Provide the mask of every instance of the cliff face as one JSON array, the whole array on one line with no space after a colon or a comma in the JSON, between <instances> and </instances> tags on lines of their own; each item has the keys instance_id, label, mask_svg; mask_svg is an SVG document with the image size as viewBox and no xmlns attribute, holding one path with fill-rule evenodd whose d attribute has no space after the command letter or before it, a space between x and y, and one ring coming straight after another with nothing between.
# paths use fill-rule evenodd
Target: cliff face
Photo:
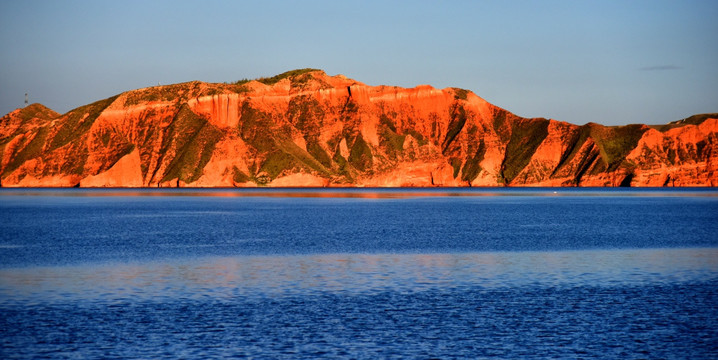
<instances>
[{"instance_id":1,"label":"cliff face","mask_svg":"<svg viewBox=\"0 0 718 360\"><path fill-rule=\"evenodd\" d=\"M91 187L114 186L570 186L713 186L718 183L718 114L696 116L660 127L641 125L607 127L592 123L582 126L552 120L522 118L489 103L469 91L452 88L440 90L425 85L410 89L387 86L368 86L340 75L331 77L321 71L308 69L289 72L271 78L228 84L193 82L134 90L60 114L36 103L0 118L0 178L3 186L72 186Z\"/></svg>"}]
</instances>

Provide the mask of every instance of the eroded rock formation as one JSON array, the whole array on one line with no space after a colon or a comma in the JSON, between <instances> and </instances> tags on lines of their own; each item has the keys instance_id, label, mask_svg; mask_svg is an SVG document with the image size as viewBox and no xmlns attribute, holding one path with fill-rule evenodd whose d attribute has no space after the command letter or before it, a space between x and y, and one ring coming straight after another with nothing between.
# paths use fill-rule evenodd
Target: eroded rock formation
<instances>
[{"instance_id":1,"label":"eroded rock formation","mask_svg":"<svg viewBox=\"0 0 718 360\"><path fill-rule=\"evenodd\" d=\"M591 123L581 126L543 118L524 119L487 102L468 90L449 88L441 90L426 85L409 89L389 86L369 86L341 75L329 76L320 70L302 69L263 79L227 84L193 82L134 90L60 114L36 103L0 118L0 178L2 186L65 186L98 187L109 186L150 187L163 186L615 186L715 186L718 182L718 114L698 115L662 126L633 125L609 127Z\"/></svg>"}]
</instances>

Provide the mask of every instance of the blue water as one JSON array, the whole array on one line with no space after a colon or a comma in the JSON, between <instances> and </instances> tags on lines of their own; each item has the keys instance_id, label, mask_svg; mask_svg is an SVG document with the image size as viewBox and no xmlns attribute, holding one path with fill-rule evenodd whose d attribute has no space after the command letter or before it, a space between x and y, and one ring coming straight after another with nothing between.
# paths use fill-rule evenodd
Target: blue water
<instances>
[{"instance_id":1,"label":"blue water","mask_svg":"<svg viewBox=\"0 0 718 360\"><path fill-rule=\"evenodd\" d=\"M718 191L707 189L679 190L560 189L368 190L83 190L1 190L0 202L0 358L377 358L718 358Z\"/></svg>"}]
</instances>

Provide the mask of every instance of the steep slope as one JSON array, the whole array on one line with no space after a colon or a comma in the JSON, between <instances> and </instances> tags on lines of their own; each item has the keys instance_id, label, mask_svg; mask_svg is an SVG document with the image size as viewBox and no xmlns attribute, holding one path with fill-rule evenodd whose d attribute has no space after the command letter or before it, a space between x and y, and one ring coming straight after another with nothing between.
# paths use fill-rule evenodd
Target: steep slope
<instances>
[{"instance_id":1,"label":"steep slope","mask_svg":"<svg viewBox=\"0 0 718 360\"><path fill-rule=\"evenodd\" d=\"M302 69L263 79L226 84L193 82L134 90L81 107L60 115L36 103L0 118L0 179L3 186L443 186L676 186L713 185L718 182L718 115L708 114L654 128L644 125L608 127L592 123L582 126L552 120L522 118L491 104L467 90L451 88L441 90L425 85L409 89L389 86L369 86L341 75L329 76L320 70Z\"/></svg>"}]
</instances>

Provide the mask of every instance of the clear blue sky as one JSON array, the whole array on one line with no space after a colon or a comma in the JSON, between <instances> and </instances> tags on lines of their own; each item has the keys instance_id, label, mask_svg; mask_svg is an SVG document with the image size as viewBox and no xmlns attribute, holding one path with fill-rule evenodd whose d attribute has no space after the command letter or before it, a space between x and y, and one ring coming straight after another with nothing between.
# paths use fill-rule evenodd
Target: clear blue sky
<instances>
[{"instance_id":1,"label":"clear blue sky","mask_svg":"<svg viewBox=\"0 0 718 360\"><path fill-rule=\"evenodd\" d=\"M25 92L29 92L31 102L39 102L61 112L132 89L194 80L218 82L272 75L300 67L322 68L331 75L342 74L371 85L396 85L406 87L427 84L440 88L453 86L469 89L494 104L525 117L547 117L579 124L595 122L611 125L633 123L664 123L698 113L718 112L718 1L607 1L270 1L64 1L0 0L0 113L5 114L23 105Z\"/></svg>"}]
</instances>

